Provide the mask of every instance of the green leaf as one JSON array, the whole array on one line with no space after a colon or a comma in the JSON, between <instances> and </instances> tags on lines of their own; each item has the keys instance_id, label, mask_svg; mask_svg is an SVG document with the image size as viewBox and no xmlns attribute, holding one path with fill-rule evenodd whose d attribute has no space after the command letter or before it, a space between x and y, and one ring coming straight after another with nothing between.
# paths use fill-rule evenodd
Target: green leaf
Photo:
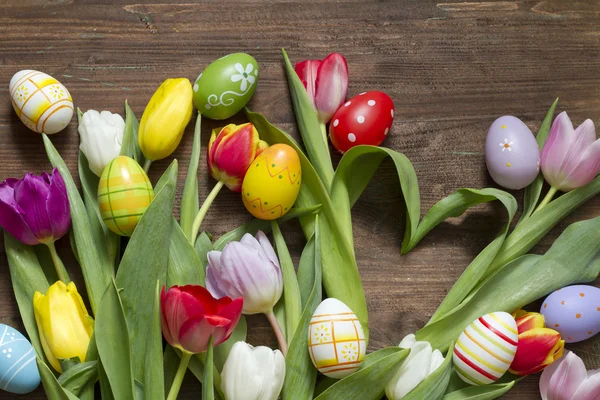
<instances>
[{"instance_id":1,"label":"green leaf","mask_svg":"<svg viewBox=\"0 0 600 400\"><path fill-rule=\"evenodd\" d=\"M529 218L535 209L539 199L544 182L544 178L542 173L539 173L537 177L530 185L525 188L523 200L523 211L519 222L525 221L528 217ZM547 113L545 118L542 123L536 137L540 152L542 151L551 127L554 113L559 99L557 98L552 105Z\"/></svg>"},{"instance_id":2,"label":"green leaf","mask_svg":"<svg viewBox=\"0 0 600 400\"><path fill-rule=\"evenodd\" d=\"M98 378L98 372L97 361L87 361L70 368L61 374L58 379L58 383L64 388L78 396L82 390L87 384L91 383L93 384Z\"/></svg>"},{"instance_id":3,"label":"green leaf","mask_svg":"<svg viewBox=\"0 0 600 400\"><path fill-rule=\"evenodd\" d=\"M139 125L137 119L129 106L127 101L125 101L125 127L121 151L121 155L127 156L134 159L138 164L143 165L145 160L138 143L138 131Z\"/></svg>"},{"instance_id":4,"label":"green leaf","mask_svg":"<svg viewBox=\"0 0 600 400\"><path fill-rule=\"evenodd\" d=\"M169 247L173 217L172 212L175 194L177 177L177 163L175 159L161 179L164 183L138 224L130 240L122 259L116 278L117 286L122 289L121 296L126 318L130 328L129 335L131 346L132 363L134 378L143 381L148 329L147 324L152 320L156 281L159 280L161 285L165 283L166 273L169 257Z\"/></svg>"},{"instance_id":5,"label":"green leaf","mask_svg":"<svg viewBox=\"0 0 600 400\"><path fill-rule=\"evenodd\" d=\"M221 372L228 356L234 344L239 341L246 341L247 333L247 323L245 317L242 315L236 327L232 333L228 340L215 347L214 356L214 362L215 366L219 372Z\"/></svg>"},{"instance_id":6,"label":"green leaf","mask_svg":"<svg viewBox=\"0 0 600 400\"><path fill-rule=\"evenodd\" d=\"M133 379L130 354L131 350L128 338L128 330L122 303L114 279L107 289L99 305L95 328L95 337L99 356L109 381L111 389L115 399L131 400L134 396Z\"/></svg>"},{"instance_id":7,"label":"green leaf","mask_svg":"<svg viewBox=\"0 0 600 400\"><path fill-rule=\"evenodd\" d=\"M188 238L185 235L182 229L174 218L172 218L172 225L169 246L169 256L166 282L168 286L192 284L204 286L205 280L205 267L202 263L197 253L190 243Z\"/></svg>"},{"instance_id":8,"label":"green leaf","mask_svg":"<svg viewBox=\"0 0 600 400\"><path fill-rule=\"evenodd\" d=\"M200 258L201 263L205 269L208 264L207 252L214 250L211 238L209 236L206 232L202 232L197 239L194 247L196 252Z\"/></svg>"},{"instance_id":9,"label":"green leaf","mask_svg":"<svg viewBox=\"0 0 600 400\"><path fill-rule=\"evenodd\" d=\"M407 400L420 400L424 399L431 400L438 400L443 397L448 386L451 374L453 370L452 365L453 352L449 349L443 363L431 374L421 382L403 398ZM449 348L453 349L452 343Z\"/></svg>"},{"instance_id":10,"label":"green leaf","mask_svg":"<svg viewBox=\"0 0 600 400\"><path fill-rule=\"evenodd\" d=\"M202 400L214 400L215 397L214 394L213 369L214 368L205 368L204 372L204 376L202 388ZM209 340L209 344L208 348L206 352L206 357L205 364L212 365L214 364L213 359L214 348L213 345L213 337L211 336Z\"/></svg>"},{"instance_id":11,"label":"green leaf","mask_svg":"<svg viewBox=\"0 0 600 400\"><path fill-rule=\"evenodd\" d=\"M525 255L513 261L490 277L479 286L458 306L439 320L417 331L417 340L428 341L435 348L445 351L452 341L456 340L465 327L477 318L490 312L499 311L512 312L560 288L577 283L594 281L600 272L600 217L570 225L560 236L544 256L532 255Z\"/></svg>"},{"instance_id":12,"label":"green leaf","mask_svg":"<svg viewBox=\"0 0 600 400\"><path fill-rule=\"evenodd\" d=\"M165 396L164 383L163 378L164 374L163 365L163 348L162 343L163 339L161 327L160 312L160 283L157 279L153 307L153 312L151 325L148 330L148 342L146 348L144 378L143 386L145 395L143 400L164 400Z\"/></svg>"},{"instance_id":13,"label":"green leaf","mask_svg":"<svg viewBox=\"0 0 600 400\"><path fill-rule=\"evenodd\" d=\"M65 389L60 385L55 376L48 366L38 358L37 361L38 368L43 385L48 399L51 400L79 400L76 396L68 390Z\"/></svg>"},{"instance_id":14,"label":"green leaf","mask_svg":"<svg viewBox=\"0 0 600 400\"><path fill-rule=\"evenodd\" d=\"M283 297L285 312L285 331L288 338L293 337L300 320L302 310L300 292L293 263L284 238L277 222L272 220L272 228L274 241L282 271L283 280L284 286Z\"/></svg>"},{"instance_id":15,"label":"green leaf","mask_svg":"<svg viewBox=\"0 0 600 400\"><path fill-rule=\"evenodd\" d=\"M308 346L308 339L307 334L310 321L314 313L322 298L321 281L321 246L319 218L318 216L315 226L315 236L313 241L315 245L314 279L310 296L304 309L296 332L289 344L288 353L286 357L286 374L282 392L282 400L312 400L314 391L317 372L313 365L307 350Z\"/></svg>"},{"instance_id":16,"label":"green leaf","mask_svg":"<svg viewBox=\"0 0 600 400\"><path fill-rule=\"evenodd\" d=\"M315 269L314 264L321 261L317 259L315 245L314 234L308 241L303 250L300 259L298 268L297 277L301 301L301 308L304 309L311 295L315 278Z\"/></svg>"},{"instance_id":17,"label":"green leaf","mask_svg":"<svg viewBox=\"0 0 600 400\"><path fill-rule=\"evenodd\" d=\"M194 132L194 137L190 161L181 201L180 218L180 225L186 237L190 240L193 235L193 222L199 210L198 181L197 173L201 151L201 114L198 112Z\"/></svg>"},{"instance_id":18,"label":"green leaf","mask_svg":"<svg viewBox=\"0 0 600 400\"><path fill-rule=\"evenodd\" d=\"M500 384L499 383L480 386L471 386L446 394L443 398L443 400L491 400L499 397L506 393L517 383L513 380L512 382Z\"/></svg>"},{"instance_id":19,"label":"green leaf","mask_svg":"<svg viewBox=\"0 0 600 400\"><path fill-rule=\"evenodd\" d=\"M311 161L320 178L328 190L333 179L333 168L327 140L321 132L321 127L311 101L300 79L297 75L286 53L282 48L282 53L284 59L290 94L299 130ZM273 144L273 143L267 140L268 143ZM261 139L265 140L262 136Z\"/></svg>"},{"instance_id":20,"label":"green leaf","mask_svg":"<svg viewBox=\"0 0 600 400\"><path fill-rule=\"evenodd\" d=\"M164 382L164 388L169 388L172 386L180 361L180 357L170 345L166 345L165 348L163 358Z\"/></svg>"},{"instance_id":21,"label":"green leaf","mask_svg":"<svg viewBox=\"0 0 600 400\"><path fill-rule=\"evenodd\" d=\"M408 355L411 350L397 348L397 351L354 373L340 380L319 395L315 400L346 400L350 398L354 399L369 400L379 400L383 396L386 384L390 381L399 365Z\"/></svg>"},{"instance_id":22,"label":"green leaf","mask_svg":"<svg viewBox=\"0 0 600 400\"><path fill-rule=\"evenodd\" d=\"M204 353L192 355L188 365L188 369L192 372L198 381L202 383L204 379L204 375L205 367L204 369L206 354ZM216 370L216 366L213 365L213 384L215 392L215 396L217 400L223 399L225 398L221 390L221 378L220 373ZM177 349L174 350L180 359L181 356L181 351Z\"/></svg>"}]
</instances>

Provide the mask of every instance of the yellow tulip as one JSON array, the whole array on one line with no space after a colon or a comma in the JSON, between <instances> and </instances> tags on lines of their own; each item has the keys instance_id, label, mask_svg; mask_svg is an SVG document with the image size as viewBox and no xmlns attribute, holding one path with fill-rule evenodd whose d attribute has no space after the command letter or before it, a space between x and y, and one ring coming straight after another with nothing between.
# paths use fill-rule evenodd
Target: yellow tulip
<instances>
[{"instance_id":1,"label":"yellow tulip","mask_svg":"<svg viewBox=\"0 0 600 400\"><path fill-rule=\"evenodd\" d=\"M193 107L192 101L193 93L190 81L184 77L175 79L168 79L163 82L153 95L145 109L139 126L138 137L138 143L146 159L153 161L165 158L172 154L179 144L183 135L185 128L191 119Z\"/></svg>"},{"instance_id":2,"label":"yellow tulip","mask_svg":"<svg viewBox=\"0 0 600 400\"><path fill-rule=\"evenodd\" d=\"M94 321L89 315L73 281L66 286L61 280L50 286L46 295L36 291L33 300L35 318L41 342L46 356L53 368L59 372L63 372L59 360L79 357L80 361L84 362L94 327Z\"/></svg>"}]
</instances>

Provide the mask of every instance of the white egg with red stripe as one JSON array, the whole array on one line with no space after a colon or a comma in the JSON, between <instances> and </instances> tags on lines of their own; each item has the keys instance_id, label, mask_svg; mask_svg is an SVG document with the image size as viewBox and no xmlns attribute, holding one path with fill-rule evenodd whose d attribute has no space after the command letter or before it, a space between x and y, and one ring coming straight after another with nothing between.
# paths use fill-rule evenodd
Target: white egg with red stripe
<instances>
[{"instance_id":1,"label":"white egg with red stripe","mask_svg":"<svg viewBox=\"0 0 600 400\"><path fill-rule=\"evenodd\" d=\"M462 333L454 346L453 357L453 362L458 375L463 381L472 385L483 385L495 382L506 373L515 357L518 340L518 331L515 319L509 314L505 312L495 312L485 315L472 322Z\"/></svg>"},{"instance_id":2,"label":"white egg with red stripe","mask_svg":"<svg viewBox=\"0 0 600 400\"><path fill-rule=\"evenodd\" d=\"M329 377L339 379L349 375L359 369L365 356L366 350L366 344L364 332L358 319L352 310L339 300L332 298L328 298L319 305L311 318L308 333L308 348L312 362L319 371Z\"/></svg>"}]
</instances>

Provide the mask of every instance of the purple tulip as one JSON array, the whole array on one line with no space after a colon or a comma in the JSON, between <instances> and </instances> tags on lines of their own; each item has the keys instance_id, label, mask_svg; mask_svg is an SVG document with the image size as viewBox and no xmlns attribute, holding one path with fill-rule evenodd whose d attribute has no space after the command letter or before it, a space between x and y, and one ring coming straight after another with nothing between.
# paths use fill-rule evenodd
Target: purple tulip
<instances>
[{"instance_id":1,"label":"purple tulip","mask_svg":"<svg viewBox=\"0 0 600 400\"><path fill-rule=\"evenodd\" d=\"M596 140L594 124L589 118L575 130L566 112L563 112L556 117L552 126L541 156L541 169L546 180L554 190L569 191L583 186L592 181L600 170L600 140Z\"/></svg>"},{"instance_id":2,"label":"purple tulip","mask_svg":"<svg viewBox=\"0 0 600 400\"><path fill-rule=\"evenodd\" d=\"M600 370L593 370L587 371L583 362L578 356L571 352L567 352L564 356L545 369L542 374L539 383L540 393L543 400L595 400L600 398Z\"/></svg>"},{"instance_id":3,"label":"purple tulip","mask_svg":"<svg viewBox=\"0 0 600 400\"><path fill-rule=\"evenodd\" d=\"M46 244L52 243L66 234L70 225L70 208L64 181L57 169L54 169L51 175L44 173L40 176L36 176L30 173L26 174L23 179L7 178L0 186L0 226L22 243L29 245Z\"/></svg>"}]
</instances>

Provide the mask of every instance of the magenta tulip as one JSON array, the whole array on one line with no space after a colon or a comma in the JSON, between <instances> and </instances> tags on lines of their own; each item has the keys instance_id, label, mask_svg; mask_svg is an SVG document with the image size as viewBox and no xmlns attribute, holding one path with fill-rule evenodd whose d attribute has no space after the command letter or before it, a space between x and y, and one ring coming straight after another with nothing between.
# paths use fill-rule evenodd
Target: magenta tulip
<instances>
[{"instance_id":1,"label":"magenta tulip","mask_svg":"<svg viewBox=\"0 0 600 400\"><path fill-rule=\"evenodd\" d=\"M589 118L575 130L566 112L562 112L555 119L541 155L541 168L546 181L552 186L553 190L568 191L581 187L592 181L600 169L600 140L596 140L594 124Z\"/></svg>"},{"instance_id":2,"label":"magenta tulip","mask_svg":"<svg viewBox=\"0 0 600 400\"><path fill-rule=\"evenodd\" d=\"M321 124L327 124L335 112L345 101L348 88L348 68L346 60L340 53L332 53L322 60L306 60L296 64L295 70L307 91L308 95L312 102L314 108L318 114L318 118Z\"/></svg>"},{"instance_id":3,"label":"magenta tulip","mask_svg":"<svg viewBox=\"0 0 600 400\"><path fill-rule=\"evenodd\" d=\"M600 399L600 370L595 370L587 371L582 360L572 352L566 352L563 357L545 369L541 376L539 385L540 389L540 393L543 400L593 400Z\"/></svg>"}]
</instances>

